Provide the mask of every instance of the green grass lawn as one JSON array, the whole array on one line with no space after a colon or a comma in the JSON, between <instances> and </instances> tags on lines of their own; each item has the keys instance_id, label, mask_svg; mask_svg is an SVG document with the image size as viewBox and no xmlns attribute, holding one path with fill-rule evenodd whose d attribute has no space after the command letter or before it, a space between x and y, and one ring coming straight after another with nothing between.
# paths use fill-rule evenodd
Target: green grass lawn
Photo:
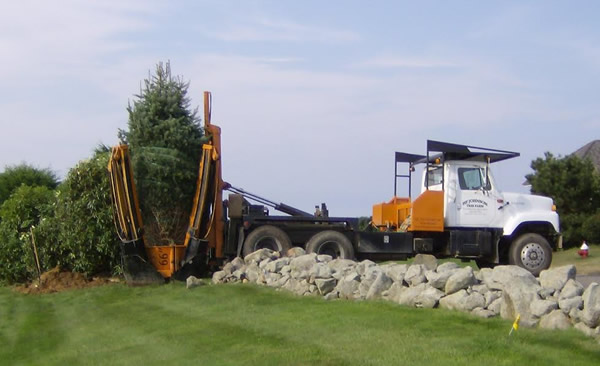
<instances>
[{"instance_id":1,"label":"green grass lawn","mask_svg":"<svg viewBox=\"0 0 600 366\"><path fill-rule=\"evenodd\" d=\"M560 251L554 252L553 255L552 267L557 267L569 264L575 265L577 269L577 274L600 274L600 245L589 245L589 256L585 259L580 257L577 252L580 248L572 248Z\"/></svg>"},{"instance_id":2,"label":"green grass lawn","mask_svg":"<svg viewBox=\"0 0 600 366\"><path fill-rule=\"evenodd\" d=\"M437 309L416 309L380 302L325 301L315 297L299 297L286 293L249 285L227 285L209 286L188 290L180 282L163 286L130 288L123 285L115 285L44 295L22 295L0 287L0 364L7 365L322 365L585 365L597 364L600 357L600 344L576 331L549 331L522 329L508 337L511 322L498 319L480 319L464 314Z\"/></svg>"}]
</instances>

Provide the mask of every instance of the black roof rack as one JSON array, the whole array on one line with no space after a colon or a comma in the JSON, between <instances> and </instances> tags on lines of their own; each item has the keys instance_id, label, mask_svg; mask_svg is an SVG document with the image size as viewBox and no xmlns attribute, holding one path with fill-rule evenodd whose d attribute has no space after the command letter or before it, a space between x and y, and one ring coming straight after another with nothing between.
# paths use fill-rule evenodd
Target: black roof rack
<instances>
[{"instance_id":1,"label":"black roof rack","mask_svg":"<svg viewBox=\"0 0 600 366\"><path fill-rule=\"evenodd\" d=\"M486 161L488 157L491 164L492 163L520 156L520 153L516 152L480 147L469 145L462 145L431 140L427 140L427 152L439 152L443 154L445 160L481 160Z\"/></svg>"}]
</instances>

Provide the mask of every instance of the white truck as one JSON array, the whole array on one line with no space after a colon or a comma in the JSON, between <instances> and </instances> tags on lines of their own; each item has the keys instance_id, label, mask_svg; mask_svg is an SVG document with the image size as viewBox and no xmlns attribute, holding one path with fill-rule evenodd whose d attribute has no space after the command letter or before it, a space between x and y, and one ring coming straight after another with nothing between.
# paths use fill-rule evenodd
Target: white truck
<instances>
[{"instance_id":1,"label":"white truck","mask_svg":"<svg viewBox=\"0 0 600 366\"><path fill-rule=\"evenodd\" d=\"M474 259L481 268L500 264L514 264L522 267L537 275L540 271L549 267L552 259L552 250L560 244L559 218L551 198L527 194L504 193L498 187L490 169L493 163L519 156L520 153L433 141L427 141L427 156L402 153L396 153L395 192L397 178L406 178L410 181L415 164L425 164L421 181L422 193L413 201L409 198L395 198L388 202L374 206L373 223L382 230L412 232L414 252L429 252L438 256L451 256L466 259ZM408 163L408 174L398 175L398 163Z\"/></svg>"}]
</instances>

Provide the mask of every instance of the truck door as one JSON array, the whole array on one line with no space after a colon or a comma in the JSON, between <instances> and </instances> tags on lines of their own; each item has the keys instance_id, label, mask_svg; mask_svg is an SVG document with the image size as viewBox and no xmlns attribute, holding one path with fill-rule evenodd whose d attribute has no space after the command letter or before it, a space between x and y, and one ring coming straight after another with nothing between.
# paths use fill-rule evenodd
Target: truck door
<instances>
[{"instance_id":1,"label":"truck door","mask_svg":"<svg viewBox=\"0 0 600 366\"><path fill-rule=\"evenodd\" d=\"M485 167L474 165L465 165L461 166L455 166L452 170L455 179L451 181L455 186L455 196L453 204L448 204L448 209L455 209L456 213L447 216L453 219L454 223L448 222L448 226L469 227L500 227L499 220L498 205L499 193L493 188L491 179L486 179L486 171Z\"/></svg>"}]
</instances>

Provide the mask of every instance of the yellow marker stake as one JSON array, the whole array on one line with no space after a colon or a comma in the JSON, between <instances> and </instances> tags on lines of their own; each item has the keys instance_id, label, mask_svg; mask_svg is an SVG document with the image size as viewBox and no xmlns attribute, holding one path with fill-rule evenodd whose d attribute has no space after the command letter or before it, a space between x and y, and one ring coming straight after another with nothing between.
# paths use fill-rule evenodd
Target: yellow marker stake
<instances>
[{"instance_id":1,"label":"yellow marker stake","mask_svg":"<svg viewBox=\"0 0 600 366\"><path fill-rule=\"evenodd\" d=\"M511 335L513 331L517 331L519 326L520 318L520 314L518 314L517 317L514 322L510 330L509 335L509 336Z\"/></svg>"}]
</instances>

